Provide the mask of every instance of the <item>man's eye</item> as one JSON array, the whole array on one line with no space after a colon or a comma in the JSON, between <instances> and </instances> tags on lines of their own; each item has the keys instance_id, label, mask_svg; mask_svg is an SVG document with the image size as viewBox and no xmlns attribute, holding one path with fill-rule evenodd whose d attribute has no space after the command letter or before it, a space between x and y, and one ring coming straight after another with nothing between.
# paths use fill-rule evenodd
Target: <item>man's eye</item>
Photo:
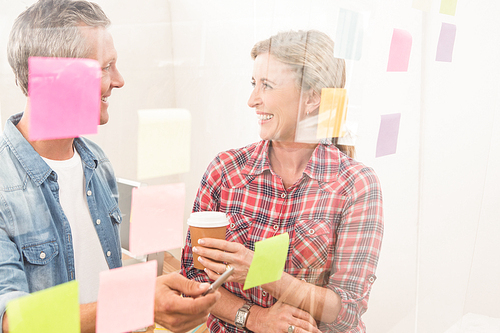
<instances>
[{"instance_id":1,"label":"man's eye","mask_svg":"<svg viewBox=\"0 0 500 333\"><path fill-rule=\"evenodd\" d=\"M109 66L102 68L102 71L109 71L109 70L111 66L110 64Z\"/></svg>"}]
</instances>

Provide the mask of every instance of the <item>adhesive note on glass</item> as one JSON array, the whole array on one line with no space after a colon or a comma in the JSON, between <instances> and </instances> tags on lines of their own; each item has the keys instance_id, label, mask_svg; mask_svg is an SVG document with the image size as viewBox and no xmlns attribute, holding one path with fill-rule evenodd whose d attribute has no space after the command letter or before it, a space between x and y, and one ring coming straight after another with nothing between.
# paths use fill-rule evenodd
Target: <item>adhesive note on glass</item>
<instances>
[{"instance_id":1,"label":"adhesive note on glass","mask_svg":"<svg viewBox=\"0 0 500 333\"><path fill-rule=\"evenodd\" d=\"M444 23L443 21L437 47L436 57L436 61L448 62L452 62L452 58L454 45L456 34L456 26L453 24Z\"/></svg>"},{"instance_id":2,"label":"adhesive note on glass","mask_svg":"<svg viewBox=\"0 0 500 333\"><path fill-rule=\"evenodd\" d=\"M401 29L394 29L390 48L388 65L387 67L387 71L392 72L404 72L408 70L408 66L410 57L412 42L412 37L409 32Z\"/></svg>"},{"instance_id":3,"label":"adhesive note on glass","mask_svg":"<svg viewBox=\"0 0 500 333\"><path fill-rule=\"evenodd\" d=\"M442 0L441 2L440 9L440 13L449 15L454 16L456 11L457 1L458 0Z\"/></svg>"},{"instance_id":4,"label":"adhesive note on glass","mask_svg":"<svg viewBox=\"0 0 500 333\"><path fill-rule=\"evenodd\" d=\"M148 262L101 272L97 305L96 328L96 333L118 333L131 331L152 325L154 322L154 310L155 288L157 272L157 261L153 260Z\"/></svg>"},{"instance_id":5,"label":"adhesive note on glass","mask_svg":"<svg viewBox=\"0 0 500 333\"><path fill-rule=\"evenodd\" d=\"M412 7L415 9L421 10L423 11L430 12L432 3L432 0L413 0Z\"/></svg>"},{"instance_id":6,"label":"adhesive note on glass","mask_svg":"<svg viewBox=\"0 0 500 333\"><path fill-rule=\"evenodd\" d=\"M30 108L31 112L30 119L29 136L30 140L41 140L78 137L84 134L95 134L100 121L101 96L100 85L102 72L99 64L96 60L88 59L57 58L29 57L29 86Z\"/></svg>"},{"instance_id":7,"label":"adhesive note on glass","mask_svg":"<svg viewBox=\"0 0 500 333\"><path fill-rule=\"evenodd\" d=\"M153 178L188 172L189 171L190 157L191 123L191 116L189 111L184 109L154 109L150 110L138 110L139 119L138 140L138 179L144 179Z\"/></svg>"},{"instance_id":8,"label":"adhesive note on glass","mask_svg":"<svg viewBox=\"0 0 500 333\"><path fill-rule=\"evenodd\" d=\"M276 281L281 278L284 268L288 252L289 242L289 236L287 232L278 236L272 237L255 243L255 250L252 262L249 268L243 289L245 290L264 284Z\"/></svg>"},{"instance_id":9,"label":"adhesive note on glass","mask_svg":"<svg viewBox=\"0 0 500 333\"><path fill-rule=\"evenodd\" d=\"M357 60L361 60L364 29L364 18L362 14L357 12L341 8L339 14L334 51L334 56L338 58L350 59Z\"/></svg>"},{"instance_id":10,"label":"adhesive note on glass","mask_svg":"<svg viewBox=\"0 0 500 333\"><path fill-rule=\"evenodd\" d=\"M74 280L60 285L36 292L26 296L13 300L7 304L7 313L10 333L24 333L28 332L47 333L59 332L76 333L80 333L80 312L78 288L78 281Z\"/></svg>"},{"instance_id":11,"label":"adhesive note on glass","mask_svg":"<svg viewBox=\"0 0 500 333\"><path fill-rule=\"evenodd\" d=\"M376 157L394 154L396 153L397 143L398 136L400 123L401 113L396 114L382 115L378 138L377 143L376 153Z\"/></svg>"},{"instance_id":12,"label":"adhesive note on glass","mask_svg":"<svg viewBox=\"0 0 500 333\"><path fill-rule=\"evenodd\" d=\"M163 251L182 247L183 243L183 219L185 199L185 183L178 183L176 184L171 184L134 188L132 191L132 196L129 238L129 244L130 252L136 255L141 255Z\"/></svg>"},{"instance_id":13,"label":"adhesive note on glass","mask_svg":"<svg viewBox=\"0 0 500 333\"><path fill-rule=\"evenodd\" d=\"M345 133L345 124L346 120L348 99L346 89L340 88L323 88L321 92L321 98L318 117L317 138L320 139L325 138L342 137Z\"/></svg>"}]
</instances>

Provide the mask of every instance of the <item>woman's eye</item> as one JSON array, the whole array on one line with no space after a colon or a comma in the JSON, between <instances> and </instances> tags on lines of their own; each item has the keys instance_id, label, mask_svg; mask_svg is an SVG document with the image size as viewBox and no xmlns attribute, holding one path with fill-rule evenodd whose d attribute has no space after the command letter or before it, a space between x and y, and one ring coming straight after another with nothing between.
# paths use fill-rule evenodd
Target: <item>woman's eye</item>
<instances>
[{"instance_id":1,"label":"woman's eye","mask_svg":"<svg viewBox=\"0 0 500 333\"><path fill-rule=\"evenodd\" d=\"M105 72L109 71L109 70L111 66L112 65L108 65L107 67L102 68L102 71L107 71Z\"/></svg>"},{"instance_id":2,"label":"woman's eye","mask_svg":"<svg viewBox=\"0 0 500 333\"><path fill-rule=\"evenodd\" d=\"M251 85L254 89L256 85L257 84L253 81L251 81Z\"/></svg>"},{"instance_id":3,"label":"woman's eye","mask_svg":"<svg viewBox=\"0 0 500 333\"><path fill-rule=\"evenodd\" d=\"M268 85L270 84L264 83L263 84L264 88L267 89L272 89L272 86Z\"/></svg>"}]
</instances>

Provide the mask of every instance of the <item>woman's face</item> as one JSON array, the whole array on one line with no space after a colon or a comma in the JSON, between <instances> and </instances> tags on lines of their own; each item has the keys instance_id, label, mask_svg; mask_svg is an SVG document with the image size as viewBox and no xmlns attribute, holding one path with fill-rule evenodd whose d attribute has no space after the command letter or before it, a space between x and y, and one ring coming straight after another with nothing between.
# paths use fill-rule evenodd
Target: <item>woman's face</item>
<instances>
[{"instance_id":1,"label":"woman's face","mask_svg":"<svg viewBox=\"0 0 500 333\"><path fill-rule=\"evenodd\" d=\"M260 54L255 59L252 79L253 91L248 101L248 105L255 110L260 128L260 137L265 140L286 141L294 142L299 111L304 109L300 91L296 86L295 75L289 66L277 60L274 56L267 54Z\"/></svg>"}]
</instances>

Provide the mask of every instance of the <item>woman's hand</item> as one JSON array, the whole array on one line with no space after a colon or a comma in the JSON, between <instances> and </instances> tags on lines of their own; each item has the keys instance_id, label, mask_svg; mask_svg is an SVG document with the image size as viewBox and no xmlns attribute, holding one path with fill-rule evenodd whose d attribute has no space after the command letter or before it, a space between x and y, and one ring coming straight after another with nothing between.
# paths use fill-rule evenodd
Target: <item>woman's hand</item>
<instances>
[{"instance_id":1,"label":"woman's hand","mask_svg":"<svg viewBox=\"0 0 500 333\"><path fill-rule=\"evenodd\" d=\"M215 280L223 273L225 272L227 264L234 268L234 274L226 281L244 284L250 265L252 261L254 252L246 248L242 244L218 239L208 238L203 238L198 241L199 245L193 244L193 252L199 255L199 261L206 267L205 271L210 279Z\"/></svg>"},{"instance_id":2,"label":"woman's hand","mask_svg":"<svg viewBox=\"0 0 500 333\"><path fill-rule=\"evenodd\" d=\"M294 333L322 333L317 327L315 320L309 313L281 302L278 302L269 308L265 308L254 306L250 309L250 315L247 322L248 329L257 333L272 333L281 332L286 333L291 325L295 326Z\"/></svg>"}]
</instances>

